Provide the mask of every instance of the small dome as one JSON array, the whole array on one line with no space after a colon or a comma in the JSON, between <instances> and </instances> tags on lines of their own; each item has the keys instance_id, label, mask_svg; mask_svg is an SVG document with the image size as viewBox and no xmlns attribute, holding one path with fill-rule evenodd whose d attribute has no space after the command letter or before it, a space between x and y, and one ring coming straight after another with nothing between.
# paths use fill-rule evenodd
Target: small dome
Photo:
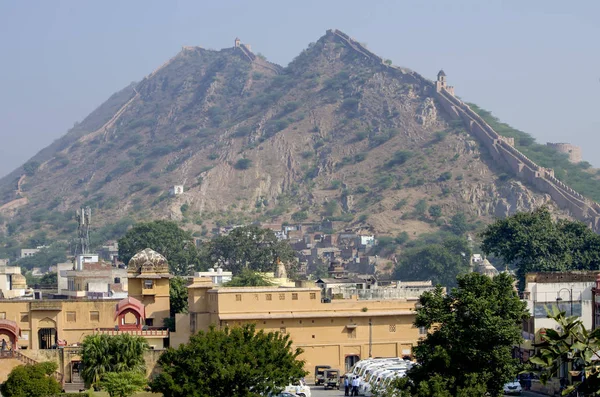
<instances>
[{"instance_id":1,"label":"small dome","mask_svg":"<svg viewBox=\"0 0 600 397\"><path fill-rule=\"evenodd\" d=\"M445 71L444 73L443 69L439 71L437 76L439 77L444 76L446 76Z\"/></svg>"},{"instance_id":2,"label":"small dome","mask_svg":"<svg viewBox=\"0 0 600 397\"><path fill-rule=\"evenodd\" d=\"M145 273L168 273L169 269L167 260L164 256L149 248L146 248L133 256L128 263L128 272L138 273L136 274Z\"/></svg>"},{"instance_id":3,"label":"small dome","mask_svg":"<svg viewBox=\"0 0 600 397\"><path fill-rule=\"evenodd\" d=\"M27 288L26 279L23 275L19 274L13 274L12 276L11 274L12 289L25 289Z\"/></svg>"}]
</instances>

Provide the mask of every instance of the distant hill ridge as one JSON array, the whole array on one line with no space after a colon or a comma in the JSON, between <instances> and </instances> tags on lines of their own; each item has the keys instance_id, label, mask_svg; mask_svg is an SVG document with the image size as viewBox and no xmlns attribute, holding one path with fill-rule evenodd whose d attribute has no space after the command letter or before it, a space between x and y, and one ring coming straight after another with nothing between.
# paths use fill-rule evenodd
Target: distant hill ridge
<instances>
[{"instance_id":1,"label":"distant hill ridge","mask_svg":"<svg viewBox=\"0 0 600 397\"><path fill-rule=\"evenodd\" d=\"M467 213L474 224L543 205L558 206L557 212L580 219L598 232L600 206L558 180L551 169L539 166L514 147L514 138L501 136L472 109L453 95L453 87L428 79L409 69L394 66L339 30L333 29L298 55L285 69L253 53L248 45L236 38L234 46L217 51L188 46L140 81L115 94L66 134L0 182L0 213L8 234L21 238L41 230L61 237L73 231L69 213L80 206L94 206L99 224L159 218L175 219L196 233L205 235L214 224L335 219L350 225L367 224L380 234L394 234L404 230L412 236L442 228L454 213ZM172 185L185 185L183 195L168 195ZM518 179L505 176L507 170Z\"/></svg>"}]
</instances>

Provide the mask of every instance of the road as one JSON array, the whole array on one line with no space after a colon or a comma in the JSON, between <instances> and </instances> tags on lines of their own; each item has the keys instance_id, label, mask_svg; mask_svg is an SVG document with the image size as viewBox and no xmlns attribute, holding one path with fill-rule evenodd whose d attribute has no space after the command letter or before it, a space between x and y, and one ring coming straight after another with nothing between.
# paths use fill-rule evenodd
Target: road
<instances>
[{"instance_id":1,"label":"road","mask_svg":"<svg viewBox=\"0 0 600 397\"><path fill-rule=\"evenodd\" d=\"M311 385L311 397L339 397L344 396L344 389L338 390L324 390L322 386L316 387ZM536 393L526 392L524 391L521 395L521 397L543 397L544 395Z\"/></svg>"}]
</instances>

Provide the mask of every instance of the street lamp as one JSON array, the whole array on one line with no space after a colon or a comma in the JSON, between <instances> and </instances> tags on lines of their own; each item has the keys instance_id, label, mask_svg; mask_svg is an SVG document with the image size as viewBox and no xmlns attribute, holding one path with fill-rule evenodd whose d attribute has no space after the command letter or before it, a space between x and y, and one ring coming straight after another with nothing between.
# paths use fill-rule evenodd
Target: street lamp
<instances>
[{"instance_id":1,"label":"street lamp","mask_svg":"<svg viewBox=\"0 0 600 397\"><path fill-rule=\"evenodd\" d=\"M570 312L569 316L573 316L573 292L572 288L568 289L569 288L561 288L557 293L557 299L556 297L557 305L558 306L560 301L562 301L562 298L560 297L560 293L564 290L569 292L570 308Z\"/></svg>"}]
</instances>

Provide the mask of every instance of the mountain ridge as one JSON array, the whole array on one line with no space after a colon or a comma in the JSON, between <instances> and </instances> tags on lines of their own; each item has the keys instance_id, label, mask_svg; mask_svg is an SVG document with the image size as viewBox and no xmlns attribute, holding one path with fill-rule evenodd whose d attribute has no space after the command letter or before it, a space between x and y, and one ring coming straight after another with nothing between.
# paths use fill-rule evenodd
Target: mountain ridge
<instances>
[{"instance_id":1,"label":"mountain ridge","mask_svg":"<svg viewBox=\"0 0 600 397\"><path fill-rule=\"evenodd\" d=\"M195 47L186 47L143 79L114 94L80 124L31 159L27 164L0 180L0 211L9 222L29 217L12 228L12 235L32 234L32 227L51 230L50 212L66 213L82 206L94 206L105 224L130 215L135 219L164 218L179 220L196 232L206 234L209 225L255 221L336 218L350 224L369 223L380 233L391 234L407 230L414 234L436 230L455 213L468 213L474 221L553 204L549 194L532 191L518 180L501 176L503 169L491 155L436 98L435 83L410 70L393 66L342 32L332 29L283 68L252 53L248 46L236 40L234 46L216 51ZM184 184L185 194L169 197L169 187ZM436 210L428 214L426 209L435 206ZM56 233L69 233L64 227Z\"/></svg>"}]
</instances>

